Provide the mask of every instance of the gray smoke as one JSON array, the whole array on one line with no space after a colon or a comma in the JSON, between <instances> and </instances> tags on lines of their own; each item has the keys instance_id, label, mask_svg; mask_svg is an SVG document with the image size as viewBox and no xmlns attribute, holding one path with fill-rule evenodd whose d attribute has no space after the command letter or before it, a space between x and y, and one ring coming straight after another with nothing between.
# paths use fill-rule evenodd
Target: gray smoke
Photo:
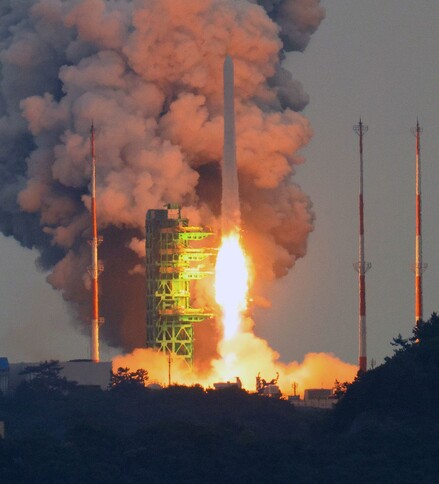
<instances>
[{"instance_id":1,"label":"gray smoke","mask_svg":"<svg viewBox=\"0 0 439 484\"><path fill-rule=\"evenodd\" d=\"M325 16L325 10L320 4L320 0L257 0L258 4L264 7L271 19L279 25L280 29L280 37L283 43L283 49L287 51L303 51L309 43L311 35L316 31Z\"/></svg>"},{"instance_id":2,"label":"gray smoke","mask_svg":"<svg viewBox=\"0 0 439 484\"><path fill-rule=\"evenodd\" d=\"M303 50L325 14L318 0L281 0L277 1L223 0L3 0L0 5L0 230L27 248L37 248L40 254L38 264L50 273L47 280L75 307L82 328L88 327L89 297L87 267L89 263L89 128L93 119L96 128L98 217L99 229L105 238L100 255L107 267L102 277L103 336L109 344L131 349L144 343L144 279L138 269L142 262L145 210L179 202L192 222L218 227L220 195L219 167L222 156L222 66L226 54L233 56L235 67L237 127L237 154L245 240L261 278L281 276L305 253L308 234L312 230L313 216L309 199L291 180L295 164L303 161L294 153L311 139L311 129L306 119L298 113L309 101L300 83L281 67L284 51Z\"/></svg>"}]
</instances>

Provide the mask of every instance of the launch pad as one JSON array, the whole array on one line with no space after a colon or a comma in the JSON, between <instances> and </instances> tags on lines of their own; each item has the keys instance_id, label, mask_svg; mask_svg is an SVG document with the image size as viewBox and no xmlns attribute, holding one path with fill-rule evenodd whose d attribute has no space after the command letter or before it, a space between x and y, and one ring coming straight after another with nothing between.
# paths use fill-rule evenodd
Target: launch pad
<instances>
[{"instance_id":1,"label":"launch pad","mask_svg":"<svg viewBox=\"0 0 439 484\"><path fill-rule=\"evenodd\" d=\"M179 205L168 204L165 209L156 209L148 210L146 217L146 308L147 346L185 360L188 365L192 367L193 359L193 324L201 322L214 316L203 309L191 307L191 281L203 278L211 273L202 267L201 262L213 255L213 251L208 249L191 247L191 242L202 240L214 234L201 227L189 226L188 219L182 217Z\"/></svg>"}]
</instances>

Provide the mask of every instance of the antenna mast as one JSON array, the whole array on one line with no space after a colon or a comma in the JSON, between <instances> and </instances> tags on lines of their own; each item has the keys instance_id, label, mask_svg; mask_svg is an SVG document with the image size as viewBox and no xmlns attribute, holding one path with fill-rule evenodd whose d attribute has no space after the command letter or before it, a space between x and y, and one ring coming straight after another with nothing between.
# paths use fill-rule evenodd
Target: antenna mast
<instances>
[{"instance_id":1,"label":"antenna mast","mask_svg":"<svg viewBox=\"0 0 439 484\"><path fill-rule=\"evenodd\" d=\"M360 117L359 124L353 127L354 131L359 135L360 169L359 192L359 258L358 262L354 263L354 269L358 272L359 292L359 370L363 372L367 370L367 353L366 330L366 295L365 274L371 267L371 262L365 262L364 235L364 216L363 193L363 136L369 128L363 124Z\"/></svg>"},{"instance_id":2,"label":"antenna mast","mask_svg":"<svg viewBox=\"0 0 439 484\"><path fill-rule=\"evenodd\" d=\"M91 176L91 211L92 233L91 245L92 249L92 264L89 270L92 281L92 303L91 326L91 340L90 357L93 362L100 362L99 349L99 326L103 321L99 316L99 296L98 281L99 273L103 270L98 260L98 246L102 239L98 235L97 228L96 205L96 167L95 144L95 135L93 122L90 131L92 173Z\"/></svg>"},{"instance_id":3,"label":"antenna mast","mask_svg":"<svg viewBox=\"0 0 439 484\"><path fill-rule=\"evenodd\" d=\"M423 305L422 276L429 265L423 263L422 254L422 208L421 204L422 200L421 189L421 170L420 147L420 134L422 130L417 119L416 127L411 129L412 134L416 137L416 226L415 249L415 262L413 266L413 270L415 274L415 324L417 325L423 318Z\"/></svg>"}]
</instances>

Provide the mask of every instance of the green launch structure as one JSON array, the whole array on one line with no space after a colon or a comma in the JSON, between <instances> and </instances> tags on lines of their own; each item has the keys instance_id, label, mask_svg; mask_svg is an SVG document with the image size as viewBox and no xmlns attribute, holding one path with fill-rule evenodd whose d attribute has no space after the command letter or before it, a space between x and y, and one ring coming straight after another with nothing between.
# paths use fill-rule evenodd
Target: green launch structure
<instances>
[{"instance_id":1,"label":"green launch structure","mask_svg":"<svg viewBox=\"0 0 439 484\"><path fill-rule=\"evenodd\" d=\"M211 274L202 267L202 261L213 255L213 251L205 248L191 247L191 242L202 240L214 234L201 227L189 226L188 219L181 217L181 210L179 205L168 204L165 209L152 209L147 211L146 218L146 313L147 339L147 346L185 360L188 365L192 367L194 350L193 324L214 316L202 309L191 307L191 282Z\"/></svg>"}]
</instances>

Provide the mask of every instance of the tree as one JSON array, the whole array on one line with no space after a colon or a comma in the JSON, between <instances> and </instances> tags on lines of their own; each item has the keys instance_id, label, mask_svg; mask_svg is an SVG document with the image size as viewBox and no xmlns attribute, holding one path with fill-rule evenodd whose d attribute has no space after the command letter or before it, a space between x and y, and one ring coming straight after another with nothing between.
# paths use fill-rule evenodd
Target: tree
<instances>
[{"instance_id":1,"label":"tree","mask_svg":"<svg viewBox=\"0 0 439 484\"><path fill-rule=\"evenodd\" d=\"M137 369L136 371L132 371L127 367L119 367L115 373L111 371L111 376L109 386L109 390L126 390L136 388L144 388L149 378L147 370L143 369Z\"/></svg>"},{"instance_id":2,"label":"tree","mask_svg":"<svg viewBox=\"0 0 439 484\"><path fill-rule=\"evenodd\" d=\"M398 337L393 338L391 343L390 343L394 348L394 354L396 355L404 352L411 347L413 340L413 338L407 339L402 337L400 333L396 336ZM385 357L384 361L388 362L392 359L389 357Z\"/></svg>"},{"instance_id":3,"label":"tree","mask_svg":"<svg viewBox=\"0 0 439 484\"><path fill-rule=\"evenodd\" d=\"M340 400L345 394L349 386L349 383L347 382L340 383L338 380L335 380L333 388L333 394L335 398L335 399Z\"/></svg>"},{"instance_id":4,"label":"tree","mask_svg":"<svg viewBox=\"0 0 439 484\"><path fill-rule=\"evenodd\" d=\"M396 348L394 351L395 352L402 350L404 350L410 346L410 343L408 339L404 339L400 333L399 333L397 337L392 339L392 341L390 344Z\"/></svg>"},{"instance_id":5,"label":"tree","mask_svg":"<svg viewBox=\"0 0 439 484\"><path fill-rule=\"evenodd\" d=\"M428 321L419 321L413 330L413 337L405 339L400 335L393 339L392 345L395 349L393 356L385 358L385 363L372 370L358 376L352 383L348 385L343 397L338 402L336 408L336 415L343 421L349 423L364 413L373 413L380 418L384 416L394 418L400 418L415 417L417 421L421 419L430 420L437 417L439 413L437 402L439 398L439 380L437 376L439 372L439 316L434 312Z\"/></svg>"},{"instance_id":6,"label":"tree","mask_svg":"<svg viewBox=\"0 0 439 484\"><path fill-rule=\"evenodd\" d=\"M434 312L429 320L425 322L420 320L413 330L413 337L410 339L413 341L422 343L430 341L439 339L439 318L438 314Z\"/></svg>"},{"instance_id":7,"label":"tree","mask_svg":"<svg viewBox=\"0 0 439 484\"><path fill-rule=\"evenodd\" d=\"M58 360L53 360L47 361L40 362L38 365L31 365L24 368L19 374L27 376L26 382L29 388L36 391L51 392L65 392L73 388L77 385L77 382L70 382L65 377L61 377L60 373L63 368L60 364Z\"/></svg>"}]
</instances>

